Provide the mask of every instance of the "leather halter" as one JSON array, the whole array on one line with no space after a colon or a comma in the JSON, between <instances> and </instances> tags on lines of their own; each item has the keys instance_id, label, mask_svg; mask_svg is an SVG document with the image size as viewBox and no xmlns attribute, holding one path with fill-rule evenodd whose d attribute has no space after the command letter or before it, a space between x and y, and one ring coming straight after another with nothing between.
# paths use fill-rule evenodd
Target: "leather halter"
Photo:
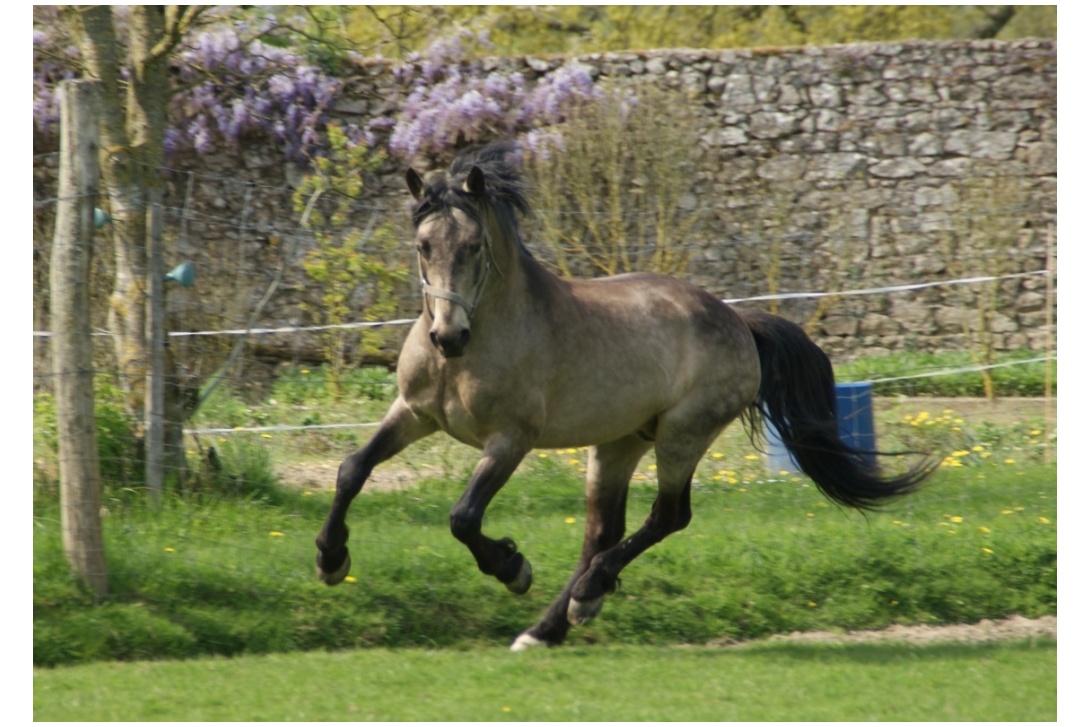
<instances>
[{"instance_id":1,"label":"leather halter","mask_svg":"<svg viewBox=\"0 0 1090 727\"><path fill-rule=\"evenodd\" d=\"M489 272L494 268L497 274L503 277L498 267L495 263L492 251L491 236L486 228L482 228L483 232L485 252L484 268L477 285L472 301L452 291L434 286L429 283L423 271L423 266L420 253L417 254L418 266L418 271L425 307L430 317L435 318L428 304L428 296L448 300L463 308L467 312L467 316L471 321L485 286Z\"/></svg>"}]
</instances>

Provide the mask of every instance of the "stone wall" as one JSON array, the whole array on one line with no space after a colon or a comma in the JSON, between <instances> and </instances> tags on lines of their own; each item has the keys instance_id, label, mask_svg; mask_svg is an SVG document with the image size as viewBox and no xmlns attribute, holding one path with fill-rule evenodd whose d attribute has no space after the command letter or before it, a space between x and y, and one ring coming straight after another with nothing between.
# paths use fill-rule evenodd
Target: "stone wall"
<instances>
[{"instance_id":1,"label":"stone wall","mask_svg":"<svg viewBox=\"0 0 1090 727\"><path fill-rule=\"evenodd\" d=\"M743 298L771 292L836 291L1042 270L1056 212L1056 49L1053 41L996 41L879 43L809 48L721 51L681 50L593 54L574 58L498 58L466 62L463 73L521 72L530 84L564 63L582 63L599 82L657 84L697 111L702 127L691 203L701 218L690 244L689 279L726 298ZM296 237L298 214L291 209L291 191L305 169L285 161L276 150L256 142L207 157L177 160L168 174L168 203L179 209L170 259L195 258L201 271L234 270L214 291L172 294L180 325L199 328L200 308L214 297L235 296L240 314L262 295L276 265ZM932 287L909 292L780 302L778 312L805 324L834 358L902 349L961 349L970 345L973 330L988 328L998 349L1046 347L1044 277L1037 275L1001 282L994 312L981 319L978 303L990 292L986 285ZM345 121L360 123L380 117L396 119L401 103L389 64L375 62L360 67L333 111ZM392 162L370 178L358 225L390 219L407 239L403 164ZM316 295L297 265L307 242L291 254L285 280L260 326L281 326L311 323L299 303ZM313 339L298 335L263 339L258 346L267 353L305 359L315 357ZM37 185L48 187L50 158L45 156L35 170ZM412 284L403 293L406 314L420 310ZM533 249L533 221L526 226ZM770 284L768 269L779 267Z\"/></svg>"}]
</instances>

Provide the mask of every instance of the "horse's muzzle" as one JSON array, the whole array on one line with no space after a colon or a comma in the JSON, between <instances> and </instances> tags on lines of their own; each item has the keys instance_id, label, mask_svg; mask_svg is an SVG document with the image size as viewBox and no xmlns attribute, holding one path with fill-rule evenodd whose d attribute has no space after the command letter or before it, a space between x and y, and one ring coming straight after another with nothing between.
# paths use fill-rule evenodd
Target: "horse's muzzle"
<instances>
[{"instance_id":1,"label":"horse's muzzle","mask_svg":"<svg viewBox=\"0 0 1090 727\"><path fill-rule=\"evenodd\" d=\"M441 334L434 330L430 331L429 336L432 343L440 352L444 358L456 358L463 355L470 338L470 330L466 327L453 332L453 335L445 334Z\"/></svg>"}]
</instances>

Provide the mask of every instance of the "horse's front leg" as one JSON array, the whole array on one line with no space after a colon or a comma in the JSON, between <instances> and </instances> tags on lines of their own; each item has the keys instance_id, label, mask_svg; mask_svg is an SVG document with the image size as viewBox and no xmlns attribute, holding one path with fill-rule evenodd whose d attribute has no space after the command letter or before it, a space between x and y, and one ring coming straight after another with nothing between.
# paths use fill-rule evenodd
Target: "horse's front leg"
<instances>
[{"instance_id":1,"label":"horse's front leg","mask_svg":"<svg viewBox=\"0 0 1090 727\"><path fill-rule=\"evenodd\" d=\"M437 427L434 422L417 418L399 396L387 413L378 431L367 444L343 461L338 472L335 495L331 508L317 537L317 570L319 579L332 587L343 581L350 569L350 558L346 544L349 534L345 519L350 503L360 491L375 466L391 458L410 444L436 431Z\"/></svg>"},{"instance_id":2,"label":"horse's front leg","mask_svg":"<svg viewBox=\"0 0 1090 727\"><path fill-rule=\"evenodd\" d=\"M494 576L515 593L522 594L529 590L532 580L530 563L518 551L513 539L506 537L497 541L482 534L481 528L485 511L493 498L506 482L530 448L502 435L489 440L467 488L450 513L450 525L453 535L468 547L474 557L481 572Z\"/></svg>"}]
</instances>

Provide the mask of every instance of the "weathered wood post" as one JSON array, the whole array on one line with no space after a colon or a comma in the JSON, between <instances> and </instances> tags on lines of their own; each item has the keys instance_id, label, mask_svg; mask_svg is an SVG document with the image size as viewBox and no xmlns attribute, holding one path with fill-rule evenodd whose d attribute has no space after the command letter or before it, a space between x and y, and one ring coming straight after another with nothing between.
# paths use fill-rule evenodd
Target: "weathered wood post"
<instances>
[{"instance_id":1,"label":"weathered wood post","mask_svg":"<svg viewBox=\"0 0 1090 727\"><path fill-rule=\"evenodd\" d=\"M107 595L107 574L100 516L101 484L95 425L90 307L90 275L93 246L95 200L99 173L98 142L98 83L71 80L60 83L61 110L59 192L50 271L52 351L58 433L62 536L66 556L74 572L100 600Z\"/></svg>"}]
</instances>

